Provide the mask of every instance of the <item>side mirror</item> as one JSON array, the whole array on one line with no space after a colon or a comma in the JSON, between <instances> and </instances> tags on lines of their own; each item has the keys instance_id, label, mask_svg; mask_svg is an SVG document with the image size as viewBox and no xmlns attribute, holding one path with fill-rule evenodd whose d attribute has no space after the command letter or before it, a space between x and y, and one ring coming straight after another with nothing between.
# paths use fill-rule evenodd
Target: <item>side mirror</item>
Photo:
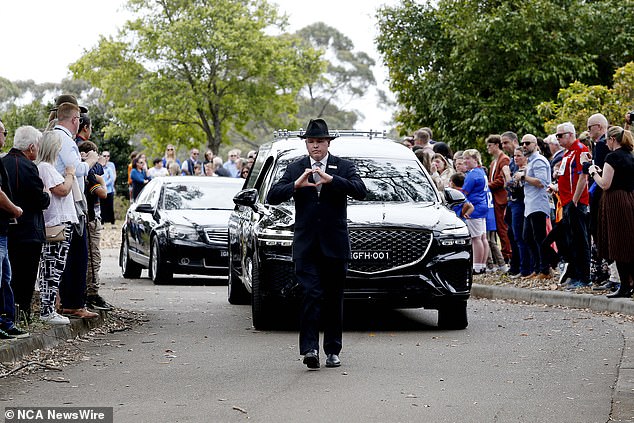
<instances>
[{"instance_id":1,"label":"side mirror","mask_svg":"<svg viewBox=\"0 0 634 423\"><path fill-rule=\"evenodd\" d=\"M466 201L466 198L462 192L458 190L451 188L445 188L444 193L446 202L448 203L449 207L453 207L454 205L462 203Z\"/></svg>"},{"instance_id":2,"label":"side mirror","mask_svg":"<svg viewBox=\"0 0 634 423\"><path fill-rule=\"evenodd\" d=\"M154 209L150 204L146 203L141 203L143 204L138 204L135 209L136 212L144 213L148 213L152 214L154 213Z\"/></svg>"},{"instance_id":3,"label":"side mirror","mask_svg":"<svg viewBox=\"0 0 634 423\"><path fill-rule=\"evenodd\" d=\"M246 189L239 192L234 196L233 201L236 205L250 207L255 209L255 206L257 202L259 197L258 192L254 187L250 189Z\"/></svg>"}]
</instances>

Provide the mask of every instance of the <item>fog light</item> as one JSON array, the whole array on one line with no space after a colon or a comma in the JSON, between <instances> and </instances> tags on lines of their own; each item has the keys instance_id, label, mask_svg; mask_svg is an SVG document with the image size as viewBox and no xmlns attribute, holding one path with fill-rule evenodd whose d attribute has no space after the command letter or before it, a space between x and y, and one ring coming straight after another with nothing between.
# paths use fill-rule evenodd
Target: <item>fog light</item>
<instances>
[{"instance_id":1,"label":"fog light","mask_svg":"<svg viewBox=\"0 0 634 423\"><path fill-rule=\"evenodd\" d=\"M183 265L188 265L190 263L190 259L188 258L181 258L180 260L180 264Z\"/></svg>"}]
</instances>

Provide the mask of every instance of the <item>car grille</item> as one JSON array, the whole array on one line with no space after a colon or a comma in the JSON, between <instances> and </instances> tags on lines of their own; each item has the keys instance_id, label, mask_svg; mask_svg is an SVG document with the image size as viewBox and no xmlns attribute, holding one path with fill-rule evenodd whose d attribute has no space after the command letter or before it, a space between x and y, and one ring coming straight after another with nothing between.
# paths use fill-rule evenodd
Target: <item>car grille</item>
<instances>
[{"instance_id":1,"label":"car grille","mask_svg":"<svg viewBox=\"0 0 634 423\"><path fill-rule=\"evenodd\" d=\"M228 233L227 229L217 228L207 228L204 230L207 243L222 244L228 244Z\"/></svg>"},{"instance_id":2,"label":"car grille","mask_svg":"<svg viewBox=\"0 0 634 423\"><path fill-rule=\"evenodd\" d=\"M349 270L365 273L371 273L382 272L416 263L423 259L431 244L432 236L431 231L402 229L378 229L350 229L349 233L352 250L353 252L373 252L387 254L387 258L382 257L365 260L352 260L349 266Z\"/></svg>"}]
</instances>

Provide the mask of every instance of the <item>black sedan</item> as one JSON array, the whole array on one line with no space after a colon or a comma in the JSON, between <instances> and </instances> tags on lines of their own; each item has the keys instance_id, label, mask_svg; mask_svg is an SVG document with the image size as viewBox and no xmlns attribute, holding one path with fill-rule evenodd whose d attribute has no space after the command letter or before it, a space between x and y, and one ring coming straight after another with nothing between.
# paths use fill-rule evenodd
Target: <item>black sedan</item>
<instances>
[{"instance_id":1,"label":"black sedan","mask_svg":"<svg viewBox=\"0 0 634 423\"><path fill-rule=\"evenodd\" d=\"M346 300L367 302L395 307L421 307L438 310L438 326L448 329L464 329L468 326L467 307L472 281L472 259L470 238L466 226L448 206L464 201L464 195L448 188L443 194L437 191L431 179L413 152L401 145L373 132L339 131L340 136L330 143L330 153L354 161L369 193L363 201L349 199L347 213L352 254L344 294ZM265 200L270 187L280 178L289 163L306 154L306 144L293 133L276 136L275 141L262 145L245 186L234 198L236 207L229 220L229 239L230 263L227 299L233 304L251 303L254 326L259 329L271 326L286 307L296 302L301 293L294 274L292 256L294 219L294 200L274 206L267 204Z\"/></svg>"},{"instance_id":2,"label":"black sedan","mask_svg":"<svg viewBox=\"0 0 634 423\"><path fill-rule=\"evenodd\" d=\"M150 278L157 284L171 282L174 273L224 276L228 274L228 251L227 247L228 231L228 219L234 206L232 198L242 187L244 180L239 178L192 176L159 177L149 182L128 210L122 230L122 239L120 257L120 264L124 278L139 278L143 268L148 268Z\"/></svg>"}]
</instances>

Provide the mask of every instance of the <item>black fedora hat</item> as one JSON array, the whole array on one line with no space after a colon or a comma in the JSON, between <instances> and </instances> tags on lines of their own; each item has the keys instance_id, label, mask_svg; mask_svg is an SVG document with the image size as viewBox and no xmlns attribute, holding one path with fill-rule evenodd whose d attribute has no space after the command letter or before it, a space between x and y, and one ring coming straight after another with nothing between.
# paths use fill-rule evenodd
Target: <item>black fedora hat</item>
<instances>
[{"instance_id":1,"label":"black fedora hat","mask_svg":"<svg viewBox=\"0 0 634 423\"><path fill-rule=\"evenodd\" d=\"M336 136L332 136L329 134L328 127L326 123L323 119L311 119L308 124L306 131L302 134L298 136L303 139L310 138L318 138L331 140L336 138Z\"/></svg>"},{"instance_id":2,"label":"black fedora hat","mask_svg":"<svg viewBox=\"0 0 634 423\"><path fill-rule=\"evenodd\" d=\"M79 107L80 111L80 113L88 113L88 109L86 107L82 106L79 105L77 100L75 96L73 95L68 94L65 94L61 95L56 99L56 103L54 108L49 111L57 111L58 108L61 104L66 103L70 103L75 105Z\"/></svg>"}]
</instances>

